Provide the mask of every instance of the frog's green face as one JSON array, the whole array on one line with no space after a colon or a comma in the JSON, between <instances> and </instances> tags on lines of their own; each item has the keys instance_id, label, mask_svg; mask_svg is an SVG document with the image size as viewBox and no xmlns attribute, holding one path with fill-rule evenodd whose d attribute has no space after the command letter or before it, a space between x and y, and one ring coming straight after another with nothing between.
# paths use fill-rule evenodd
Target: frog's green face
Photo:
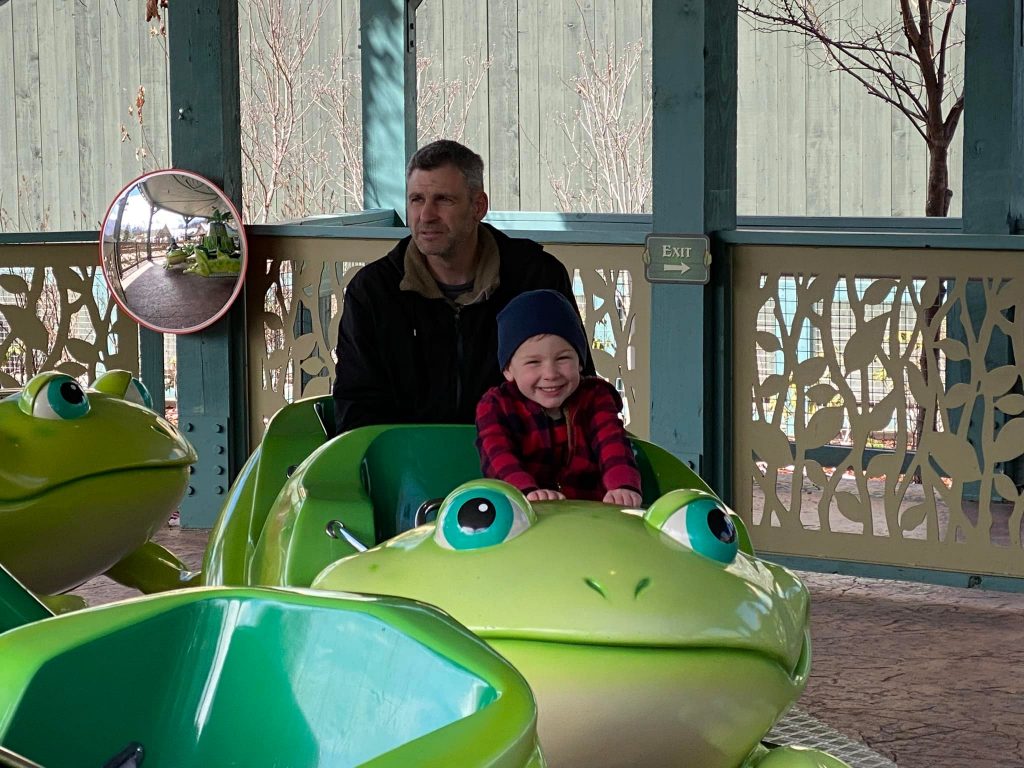
<instances>
[{"instance_id":1,"label":"frog's green face","mask_svg":"<svg viewBox=\"0 0 1024 768\"><path fill-rule=\"evenodd\" d=\"M196 461L196 453L176 428L151 410L152 403L145 388L128 371L111 371L102 375L89 390L65 374L49 372L36 375L23 389L0 401L0 553L0 560L24 583L36 592L51 593L73 587L110 567L127 553L139 547L174 510L187 485L189 465Z\"/></svg>"},{"instance_id":2,"label":"frog's green face","mask_svg":"<svg viewBox=\"0 0 1024 768\"><path fill-rule=\"evenodd\" d=\"M656 754L701 766L737 766L803 689L809 665L807 592L793 573L755 558L742 522L714 496L698 490L672 490L645 510L622 509L592 502L531 502L509 485L496 481L473 481L453 491L443 503L436 522L405 533L372 550L343 559L324 570L313 585L325 589L373 592L416 598L439 606L493 645L521 670L533 687L540 706L542 746L568 764L604 765L608 754L620 749L614 739L593 738L604 727L621 741L624 728L634 734L621 764L659 765Z\"/></svg>"}]
</instances>

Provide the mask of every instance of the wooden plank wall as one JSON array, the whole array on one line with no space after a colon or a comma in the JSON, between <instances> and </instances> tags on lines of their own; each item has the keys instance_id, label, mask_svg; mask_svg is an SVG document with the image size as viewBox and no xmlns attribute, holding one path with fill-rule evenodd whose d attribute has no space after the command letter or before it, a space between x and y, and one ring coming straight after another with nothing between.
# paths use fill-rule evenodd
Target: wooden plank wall
<instances>
[{"instance_id":1,"label":"wooden plank wall","mask_svg":"<svg viewBox=\"0 0 1024 768\"><path fill-rule=\"evenodd\" d=\"M0 230L87 229L97 227L110 200L124 184L145 170L165 165L169 156L166 41L144 22L144 3L136 0L20 0L0 6L0 131ZM428 77L463 89L451 106L464 110L465 86L479 74L484 58L491 63L463 122L462 139L485 157L492 208L496 210L557 210L550 178L564 176L573 150L555 118L581 106L570 80L581 72L578 54L593 45L600 57L609 47L618 58L628 43L643 39L644 55L640 73L631 84L625 107L637 114L650 100L650 0L425 0L417 16L419 55L429 62ZM752 215L922 216L927 162L924 143L904 117L868 94L852 80L819 65L818 50L792 35L758 35L741 19L739 33L738 213ZM324 8L305 67L328 72L341 45L345 50L340 76L359 74L357 0L284 0L290 14L322 3ZM867 21L895 18L893 0L841 0L831 11ZM954 192L951 215L960 213L961 129L950 155ZM300 142L315 142L325 129L324 119L312 110L302 121ZM144 127L129 111L142 84L146 90ZM335 168L342 166L336 146L327 140L319 164ZM242 0L241 62L253 72ZM962 51L953 58L962 68ZM130 138L122 141L122 124Z\"/></svg>"},{"instance_id":2,"label":"wooden plank wall","mask_svg":"<svg viewBox=\"0 0 1024 768\"><path fill-rule=\"evenodd\" d=\"M166 58L161 37L151 37L144 16L144 3L128 0L21 0L0 6L0 152L0 230L72 230L97 229L109 203L125 183L147 170L167 164ZM141 84L146 84L145 125L149 135L145 137L135 115L129 113ZM122 142L122 124L128 135Z\"/></svg>"},{"instance_id":3,"label":"wooden plank wall","mask_svg":"<svg viewBox=\"0 0 1024 768\"><path fill-rule=\"evenodd\" d=\"M821 64L820 48L793 34L759 34L741 17L739 29L738 213L756 215L924 216L928 156L923 140L904 115L868 94L858 82ZM842 0L827 5L827 14L871 26L896 23L898 16L894 0ZM951 186L954 192L949 215L961 214L962 122L950 151ZM957 47L950 56L952 67L962 81L963 49ZM958 17L962 32L963 10Z\"/></svg>"}]
</instances>

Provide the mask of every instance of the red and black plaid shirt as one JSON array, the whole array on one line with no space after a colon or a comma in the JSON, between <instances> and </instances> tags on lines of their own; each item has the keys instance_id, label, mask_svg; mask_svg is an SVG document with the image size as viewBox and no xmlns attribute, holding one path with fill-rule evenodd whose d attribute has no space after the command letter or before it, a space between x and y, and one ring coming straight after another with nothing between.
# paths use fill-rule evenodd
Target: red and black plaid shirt
<instances>
[{"instance_id":1,"label":"red and black plaid shirt","mask_svg":"<svg viewBox=\"0 0 1024 768\"><path fill-rule=\"evenodd\" d=\"M476 409L477 442L484 476L504 480L526 493L536 489L558 490L571 499L602 500L607 490L627 488L640 492L640 474L627 436L618 415L621 408L621 397L611 384L597 377L583 377L578 388L563 405L564 419L552 419L543 407L522 395L514 382L507 382L486 392Z\"/></svg>"}]
</instances>

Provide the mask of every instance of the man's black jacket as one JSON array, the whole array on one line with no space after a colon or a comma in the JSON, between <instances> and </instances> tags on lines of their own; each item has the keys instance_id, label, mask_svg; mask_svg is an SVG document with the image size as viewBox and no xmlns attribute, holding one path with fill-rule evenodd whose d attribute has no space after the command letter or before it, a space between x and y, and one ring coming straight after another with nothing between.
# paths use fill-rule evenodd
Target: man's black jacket
<instances>
[{"instance_id":1,"label":"man's black jacket","mask_svg":"<svg viewBox=\"0 0 1024 768\"><path fill-rule=\"evenodd\" d=\"M372 424L397 423L473 423L477 403L487 389L504 381L497 360L497 313L516 295L527 290L550 288L560 291L576 305L566 267L533 240L514 239L485 224L497 242L500 260L499 285L484 301L457 307L444 298L429 299L416 292L399 288L404 274L404 255L411 237L404 238L390 253L359 270L346 289L338 340L336 377L333 390L337 432ZM588 355L584 370L593 373L593 362Z\"/></svg>"}]
</instances>

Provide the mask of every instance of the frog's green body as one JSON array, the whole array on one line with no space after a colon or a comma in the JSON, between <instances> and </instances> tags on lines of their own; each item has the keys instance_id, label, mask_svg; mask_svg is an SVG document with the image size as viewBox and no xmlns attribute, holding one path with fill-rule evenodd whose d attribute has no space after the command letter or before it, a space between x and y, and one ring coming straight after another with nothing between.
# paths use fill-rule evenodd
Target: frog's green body
<instances>
[{"instance_id":1,"label":"frog's green body","mask_svg":"<svg viewBox=\"0 0 1024 768\"><path fill-rule=\"evenodd\" d=\"M126 371L108 371L87 391L66 375L52 372L38 374L22 389L0 400L0 561L30 590L43 595L56 595L102 573L147 591L183 586L192 576L172 554L148 540L178 506L188 483L189 465L196 461L195 451L173 426L145 405L146 390Z\"/></svg>"},{"instance_id":2,"label":"frog's green body","mask_svg":"<svg viewBox=\"0 0 1024 768\"><path fill-rule=\"evenodd\" d=\"M818 751L784 747L766 750L759 742L801 695L810 665L807 591L791 572L756 558L742 525L686 466L653 444L633 440L643 477L646 510L626 510L590 502L528 502L512 487L480 481L473 426L365 427L324 442L310 401L300 401L278 412L233 489L211 538L204 565L206 583L309 586L411 597L439 606L492 645L523 673L537 696L542 747L551 766L700 766L704 768L834 768L845 764ZM485 546L451 548L438 539L453 511L478 492L509 500L515 523ZM714 508L717 520L734 521L735 541L720 552L712 540L701 551L678 540L678 511L697 508L696 525ZM407 530L421 501L445 495L438 522ZM346 535L379 546L357 554Z\"/></svg>"},{"instance_id":3,"label":"frog's green body","mask_svg":"<svg viewBox=\"0 0 1024 768\"><path fill-rule=\"evenodd\" d=\"M442 505L438 521L404 533L369 551L346 558L325 569L312 585L322 589L376 592L418 599L440 606L510 660L529 681L538 702L541 743L551 766L690 765L719 768L753 765L759 741L804 690L810 665L807 591L791 572L736 549L719 559L708 556L697 542L682 543L668 534L670 517L699 504L707 507L690 515L725 514L716 499L703 491L670 491L643 513L591 502L529 502L510 486L492 481L475 481L453 492ZM528 514L525 530L505 540L462 549L446 546L443 527L463 535L450 518L463 506L502 497ZM789 766L811 757L828 766L827 755L794 751ZM741 523L734 538L743 542Z\"/></svg>"}]
</instances>

